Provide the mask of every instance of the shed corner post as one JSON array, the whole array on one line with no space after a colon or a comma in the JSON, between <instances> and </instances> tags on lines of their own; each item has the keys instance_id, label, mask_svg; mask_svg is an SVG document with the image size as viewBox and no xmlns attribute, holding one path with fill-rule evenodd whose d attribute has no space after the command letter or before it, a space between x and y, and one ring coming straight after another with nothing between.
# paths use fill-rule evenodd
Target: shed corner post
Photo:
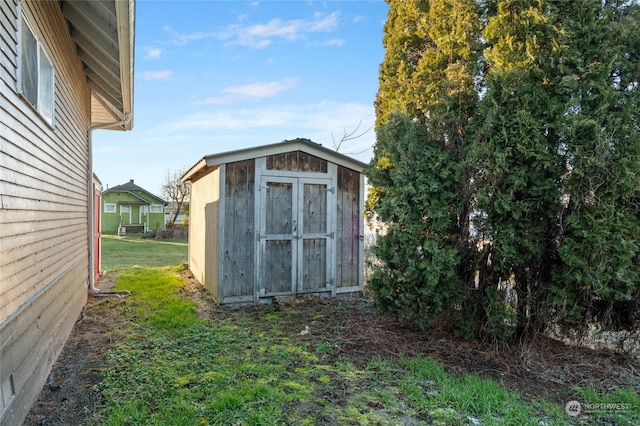
<instances>
[{"instance_id":1,"label":"shed corner post","mask_svg":"<svg viewBox=\"0 0 640 426\"><path fill-rule=\"evenodd\" d=\"M263 156L255 158L254 189L254 230L255 234L254 243L254 304L258 305L260 298L261 284L261 265L262 243L260 234L262 230L261 227L261 217L262 193L261 182L263 170L266 170L266 156Z\"/></svg>"},{"instance_id":2,"label":"shed corner post","mask_svg":"<svg viewBox=\"0 0 640 426\"><path fill-rule=\"evenodd\" d=\"M327 197L330 201L328 210L329 214L328 221L328 232L334 235L330 240L330 255L327 260L331 262L329 270L330 270L331 295L332 299L337 297L337 289L338 285L337 278L337 264L339 260L337 257L337 241L338 231L337 227L338 219L338 172L339 170L338 165L332 162L328 162L327 166L327 170L331 180L331 187L334 192L328 191ZM328 195L332 192L333 196Z\"/></svg>"},{"instance_id":3,"label":"shed corner post","mask_svg":"<svg viewBox=\"0 0 640 426\"><path fill-rule=\"evenodd\" d=\"M226 164L223 163L218 166L218 212L217 235L218 235L216 243L218 248L216 261L218 262L217 277L216 276L217 284L216 288L217 292L216 297L218 304L224 304L224 294L225 294L223 286L224 281L225 267L224 259L225 255L225 249L224 245L225 237L226 218L225 214L226 208Z\"/></svg>"}]
</instances>

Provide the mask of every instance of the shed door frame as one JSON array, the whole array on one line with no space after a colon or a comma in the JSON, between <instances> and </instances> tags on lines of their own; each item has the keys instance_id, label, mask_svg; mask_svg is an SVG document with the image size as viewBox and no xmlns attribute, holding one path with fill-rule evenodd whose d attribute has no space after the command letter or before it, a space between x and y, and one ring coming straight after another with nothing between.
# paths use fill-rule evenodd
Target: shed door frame
<instances>
[{"instance_id":1,"label":"shed door frame","mask_svg":"<svg viewBox=\"0 0 640 426\"><path fill-rule=\"evenodd\" d=\"M258 187L259 201L258 268L258 297L334 291L334 263L336 224L334 215L336 199L334 181L328 176L319 177L262 175ZM281 205L279 220L274 224L266 217L272 209L268 204L268 190L278 190L279 183L280 201L291 206ZM279 281L289 280L290 284L282 283L275 289L268 289L264 279L264 275L279 275ZM317 221L305 220L305 205L307 215L314 214L310 210L318 206L324 217ZM278 265L273 265L274 255L277 259ZM324 273L320 277L317 272Z\"/></svg>"}]
</instances>

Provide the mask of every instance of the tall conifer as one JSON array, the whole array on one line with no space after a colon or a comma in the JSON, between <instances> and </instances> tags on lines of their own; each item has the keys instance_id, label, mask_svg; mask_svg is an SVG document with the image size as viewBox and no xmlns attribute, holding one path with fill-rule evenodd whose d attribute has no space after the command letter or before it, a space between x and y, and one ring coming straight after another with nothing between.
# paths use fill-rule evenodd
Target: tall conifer
<instances>
[{"instance_id":1,"label":"tall conifer","mask_svg":"<svg viewBox=\"0 0 640 426\"><path fill-rule=\"evenodd\" d=\"M445 312L463 334L478 333L502 338L527 335L560 322L580 327L595 318L627 329L640 323L640 152L640 27L640 4L619 0L552 1L542 0L425 0L391 1L383 42L387 51L380 69L380 85L376 101L378 140L368 175L373 187L368 205L389 225L389 235L381 239L376 250L380 263L371 282L382 308L426 326Z\"/></svg>"}]
</instances>

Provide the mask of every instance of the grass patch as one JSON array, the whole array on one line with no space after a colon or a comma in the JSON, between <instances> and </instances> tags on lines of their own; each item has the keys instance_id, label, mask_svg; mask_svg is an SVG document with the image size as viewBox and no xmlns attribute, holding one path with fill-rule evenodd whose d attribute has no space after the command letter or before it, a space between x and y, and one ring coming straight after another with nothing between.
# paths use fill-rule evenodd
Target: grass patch
<instances>
[{"instance_id":1,"label":"grass patch","mask_svg":"<svg viewBox=\"0 0 640 426\"><path fill-rule=\"evenodd\" d=\"M324 323L350 306L328 304L305 317L301 306L288 306L282 310L266 307L250 307L238 310L220 309L209 318L199 318L195 302L184 296L185 282L179 274L185 266L132 268L125 259L140 265L152 250L168 251L169 264L178 264L186 259L186 248L170 243L106 238L103 242L105 261L120 270L117 288L132 291L131 297L99 305L106 315L119 315L122 326L115 337L119 343L106 354L102 382L94 388L104 402L87 423L110 425L306 425L326 424L365 425L511 425L640 424L640 397L631 387L603 396L590 389L575 389L575 399L585 403L622 403L630 409L616 412L589 412L577 418L568 416L563 407L545 400L531 401L491 380L472 374L461 376L449 375L438 362L426 357L377 357L363 362L340 354L340 346L332 341L341 331L336 329L321 336L314 334L313 321ZM305 324L300 318L308 318L312 333L300 334Z\"/></svg>"},{"instance_id":2,"label":"grass patch","mask_svg":"<svg viewBox=\"0 0 640 426\"><path fill-rule=\"evenodd\" d=\"M200 319L192 301L182 296L180 290L184 284L176 268L149 268L121 271L118 287L132 290L132 296L113 305L129 328L126 339L107 355L104 378L98 389L106 402L91 421L109 425L131 424L150 425L269 425L294 424L425 425L432 424L449 425L484 424L555 425L597 423L613 420L618 424L634 424L640 421L640 416L633 410L613 416L591 414L588 420L571 418L562 409L546 401L531 402L492 381L473 375L458 377L446 373L438 363L429 358L409 357L397 359L376 357L361 367L345 358L330 357L329 345L316 343L311 336L300 336L299 314L294 306L278 312L262 307L228 312L216 319ZM614 401L640 406L638 396L631 392L608 397ZM602 397L583 390L576 397L601 401ZM324 316L335 315L334 311L328 308Z\"/></svg>"},{"instance_id":3,"label":"grass patch","mask_svg":"<svg viewBox=\"0 0 640 426\"><path fill-rule=\"evenodd\" d=\"M111 235L102 235L101 239L103 256L102 261L102 269L107 271L138 267L159 267L184 263L187 261L188 253L188 246L186 242L174 241L161 241L150 239L141 239L135 234L125 237L119 237Z\"/></svg>"}]
</instances>

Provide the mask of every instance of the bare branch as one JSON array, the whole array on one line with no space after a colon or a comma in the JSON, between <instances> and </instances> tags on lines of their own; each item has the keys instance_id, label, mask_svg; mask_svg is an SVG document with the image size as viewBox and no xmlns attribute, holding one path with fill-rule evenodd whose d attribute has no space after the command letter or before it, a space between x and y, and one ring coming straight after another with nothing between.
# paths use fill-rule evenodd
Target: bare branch
<instances>
[{"instance_id":1,"label":"bare branch","mask_svg":"<svg viewBox=\"0 0 640 426\"><path fill-rule=\"evenodd\" d=\"M189 182L182 182L181 178L184 173L184 170L167 170L162 188L163 194L165 196L175 204L176 209L170 221L173 226L179 214L184 202L188 202L190 195L190 187Z\"/></svg>"},{"instance_id":2,"label":"bare branch","mask_svg":"<svg viewBox=\"0 0 640 426\"><path fill-rule=\"evenodd\" d=\"M333 133L331 135L332 137L333 147L335 151L340 152L342 146L345 142L359 138L363 136L371 130L374 126L372 125L364 131L358 134L357 133L361 126L362 122L360 121L354 130L350 132L347 132L346 128L343 128L343 136L337 144L336 142ZM360 152L367 151L365 150Z\"/></svg>"}]
</instances>

